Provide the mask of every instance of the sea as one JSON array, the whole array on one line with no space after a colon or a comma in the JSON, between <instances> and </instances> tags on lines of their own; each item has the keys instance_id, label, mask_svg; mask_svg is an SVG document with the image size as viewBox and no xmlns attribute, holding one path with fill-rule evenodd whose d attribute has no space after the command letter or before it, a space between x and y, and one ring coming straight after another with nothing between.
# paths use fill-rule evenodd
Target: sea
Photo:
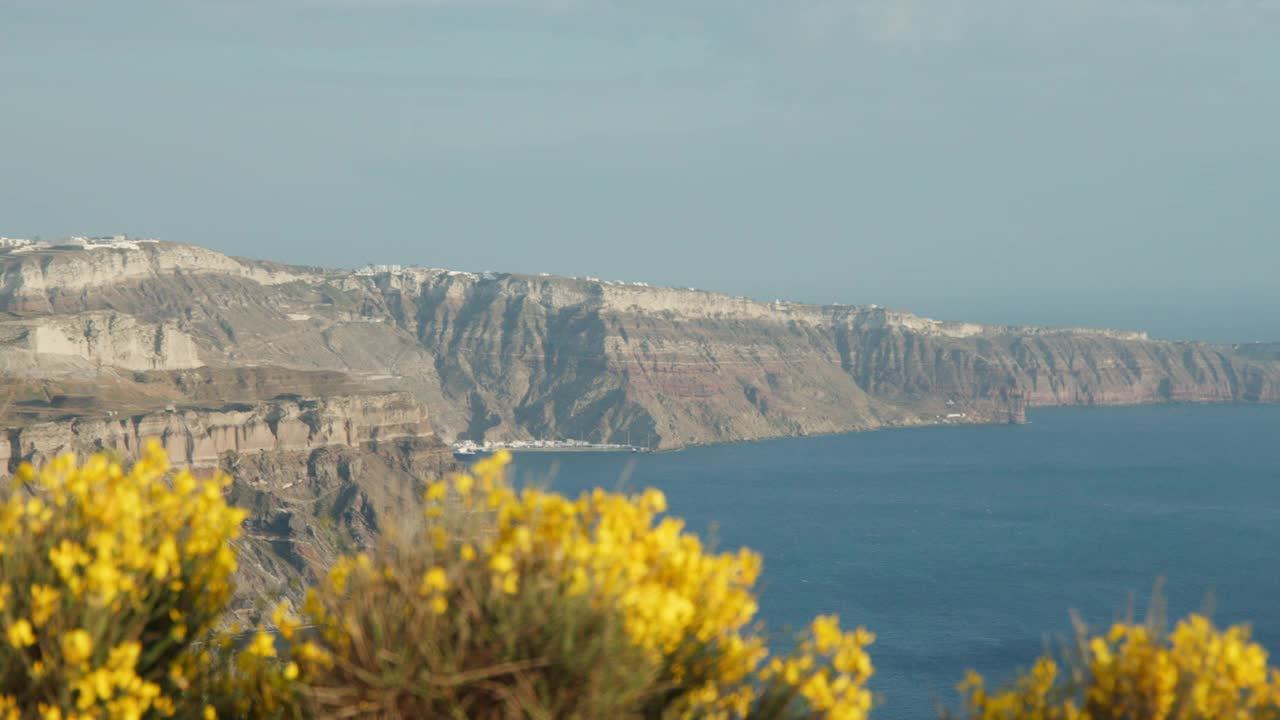
<instances>
[{"instance_id":1,"label":"sea","mask_svg":"<svg viewBox=\"0 0 1280 720\"><path fill-rule=\"evenodd\" d=\"M523 453L516 456L516 476L573 495L593 487L632 490L653 486L667 493L670 509L725 550L746 546L762 553L761 616L779 647L817 614L837 613L845 627L864 626L877 634L872 648L877 719L900 720L935 717L936 703L956 705L956 684L971 667L1000 683L1072 632L1071 613L1104 632L1115 619L1146 617L1156 587L1170 618L1207 610L1219 624L1251 623L1255 638L1278 658L1280 642L1280 406L1167 405L1123 408L1058 408L1033 410L1026 425L929 427L700 447L665 453Z\"/></svg>"}]
</instances>

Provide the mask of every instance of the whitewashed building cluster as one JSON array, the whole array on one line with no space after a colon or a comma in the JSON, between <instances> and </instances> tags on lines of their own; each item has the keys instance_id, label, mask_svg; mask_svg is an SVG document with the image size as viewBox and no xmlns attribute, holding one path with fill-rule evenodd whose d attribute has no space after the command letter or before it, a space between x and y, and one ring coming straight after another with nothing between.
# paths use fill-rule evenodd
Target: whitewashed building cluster
<instances>
[{"instance_id":1,"label":"whitewashed building cluster","mask_svg":"<svg viewBox=\"0 0 1280 720\"><path fill-rule=\"evenodd\" d=\"M51 248L74 248L87 250L106 249L115 249L138 250L143 243L158 243L158 239L148 238L131 238L126 235L102 236L71 236L52 241L43 241L25 238L0 237L0 251L8 251L13 254Z\"/></svg>"}]
</instances>

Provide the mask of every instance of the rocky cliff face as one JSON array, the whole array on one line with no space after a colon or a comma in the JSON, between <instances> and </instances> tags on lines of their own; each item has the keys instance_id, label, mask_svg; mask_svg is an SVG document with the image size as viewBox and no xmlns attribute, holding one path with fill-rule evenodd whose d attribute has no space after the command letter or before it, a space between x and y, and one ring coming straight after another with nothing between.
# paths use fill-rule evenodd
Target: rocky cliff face
<instances>
[{"instance_id":1,"label":"rocky cliff face","mask_svg":"<svg viewBox=\"0 0 1280 720\"><path fill-rule=\"evenodd\" d=\"M9 310L39 312L54 309L60 300L98 289L178 275L219 275L246 279L255 283L267 285L305 280L311 277L302 269L287 270L277 265L236 260L211 250L192 245L143 241L89 249L74 247L43 249L32 252L8 252L0 278L0 300Z\"/></svg>"},{"instance_id":2,"label":"rocky cliff face","mask_svg":"<svg viewBox=\"0 0 1280 720\"><path fill-rule=\"evenodd\" d=\"M658 447L919 424L1023 421L1027 407L1046 405L1280 401L1280 359L1256 349L1150 340L1143 333L1105 330L1004 327L939 322L884 308L766 303L705 292L566 278L417 269L377 272L321 270L238 260L192 246L156 242L133 249L47 250L0 258L0 308L22 324L108 312L191 342L207 376L220 377L249 368L313 378L327 372L364 391L406 391L431 411L433 426L449 439L572 438ZM104 367L97 371L121 384L120 393L154 391L158 386ZM50 384L67 371L52 354L39 354L33 374ZM203 404L235 401L235 389L216 382L199 383ZM189 357L185 351L149 361L169 368Z\"/></svg>"},{"instance_id":3,"label":"rocky cliff face","mask_svg":"<svg viewBox=\"0 0 1280 720\"><path fill-rule=\"evenodd\" d=\"M360 448L371 442L432 436L424 409L405 393L315 399L283 399L252 405L236 405L213 409L159 411L127 417L73 416L63 420L42 422L9 429L7 444L0 444L0 468L12 468L21 461L39 463L64 452L86 453L107 450L132 458L151 439L161 442L175 465L199 469L218 466L228 454L240 457L266 452L288 452L303 453L326 447Z\"/></svg>"},{"instance_id":4,"label":"rocky cliff face","mask_svg":"<svg viewBox=\"0 0 1280 720\"><path fill-rule=\"evenodd\" d=\"M190 336L178 329L176 322L146 323L127 315L113 312L87 312L67 315L43 315L0 322L0 364L9 372L29 374L36 372L46 363L59 364L69 368L96 369L106 366L140 371L189 369L202 366L197 345Z\"/></svg>"},{"instance_id":5,"label":"rocky cliff face","mask_svg":"<svg viewBox=\"0 0 1280 720\"><path fill-rule=\"evenodd\" d=\"M445 273L404 274L380 278L376 287L402 311L390 313L435 357L446 394L469 403L467 434L567 436L668 447L682 444L944 422L1021 422L1028 406L1145 403L1170 401L1269 402L1280 400L1280 364L1229 347L1152 341L1141 333L1106 330L1000 327L938 322L882 308L762 303L703 292L517 276L487 278Z\"/></svg>"},{"instance_id":6,"label":"rocky cliff face","mask_svg":"<svg viewBox=\"0 0 1280 720\"><path fill-rule=\"evenodd\" d=\"M249 511L240 545L233 613L247 628L259 622L282 597L300 605L305 588L314 584L338 556L372 548L383 536L396 531L410 533L421 525L426 480L446 476L457 469L449 448L435 438L406 437L368 442L358 447L331 445L309 450L272 450L246 454L225 454L220 467L234 478L228 501Z\"/></svg>"}]
</instances>

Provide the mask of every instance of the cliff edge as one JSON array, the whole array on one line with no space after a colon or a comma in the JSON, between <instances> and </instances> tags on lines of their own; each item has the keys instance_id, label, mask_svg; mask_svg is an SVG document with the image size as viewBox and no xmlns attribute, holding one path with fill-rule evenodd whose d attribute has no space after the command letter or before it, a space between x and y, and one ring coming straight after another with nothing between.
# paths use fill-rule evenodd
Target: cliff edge
<instances>
[{"instance_id":1,"label":"cliff edge","mask_svg":"<svg viewBox=\"0 0 1280 720\"><path fill-rule=\"evenodd\" d=\"M926 424L1022 422L1028 407L1173 402L1280 402L1280 357L1262 348L1160 341L1132 331L998 326L936 321L883 307L769 303L708 292L586 279L389 266L353 270L308 268L234 258L181 243L117 241L88 246L31 246L0 253L0 369L23 403L18 422L47 418L67 422L57 411L58 398L108 386L124 408L132 397L152 410L165 397L181 407L192 373L214 379L198 383L203 408L237 401L236 387L216 379L243 372L270 374L286 392L291 378L315 392L319 376L358 392L403 392L430 411L432 427L448 440L578 439L667 449L692 444Z\"/></svg>"}]
</instances>

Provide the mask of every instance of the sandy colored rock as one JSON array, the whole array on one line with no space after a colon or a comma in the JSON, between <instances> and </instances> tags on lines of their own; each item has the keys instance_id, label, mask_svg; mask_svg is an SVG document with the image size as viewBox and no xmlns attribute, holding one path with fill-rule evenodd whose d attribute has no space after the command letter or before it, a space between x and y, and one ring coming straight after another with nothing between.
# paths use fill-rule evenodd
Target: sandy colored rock
<instances>
[{"instance_id":1,"label":"sandy colored rock","mask_svg":"<svg viewBox=\"0 0 1280 720\"><path fill-rule=\"evenodd\" d=\"M171 242L129 248L48 250L0 257L0 310L15 314L11 322L56 324L106 311L126 316L140 328L163 328L175 350L142 359L134 342L121 339L122 351L52 355L23 371L36 383L64 376L113 378L121 395L177 393L177 404L226 405L252 385L231 376L246 370L285 378L276 389L291 393L286 379L334 375L357 392L406 391L431 412L433 426L448 440L574 439L667 448L693 444L926 424L1022 422L1028 407L1169 402L1274 402L1280 400L1280 357L1246 347L1151 340L1141 331L997 326L937 321L889 308L758 301L708 292L586 279L417 268L380 271L323 270L231 258L206 249ZM259 449L303 442L304 437L362 433L332 420L322 431L290 416L264 431L248 422L234 442ZM187 341L204 369L151 370L194 379L161 383L117 373L152 362L157 369L191 362ZM46 390L49 416L75 403ZM324 385L305 379L306 393Z\"/></svg>"},{"instance_id":2,"label":"sandy colored rock","mask_svg":"<svg viewBox=\"0 0 1280 720\"><path fill-rule=\"evenodd\" d=\"M373 441L434 437L425 409L404 392L347 397L283 400L229 408L163 411L118 418L75 417L10 429L0 457L7 469L22 461L39 463L65 452L88 453L107 449L130 459L151 439L161 442L175 466L207 469L219 465L226 454L241 456L270 451L306 452L325 447L361 447Z\"/></svg>"}]
</instances>

